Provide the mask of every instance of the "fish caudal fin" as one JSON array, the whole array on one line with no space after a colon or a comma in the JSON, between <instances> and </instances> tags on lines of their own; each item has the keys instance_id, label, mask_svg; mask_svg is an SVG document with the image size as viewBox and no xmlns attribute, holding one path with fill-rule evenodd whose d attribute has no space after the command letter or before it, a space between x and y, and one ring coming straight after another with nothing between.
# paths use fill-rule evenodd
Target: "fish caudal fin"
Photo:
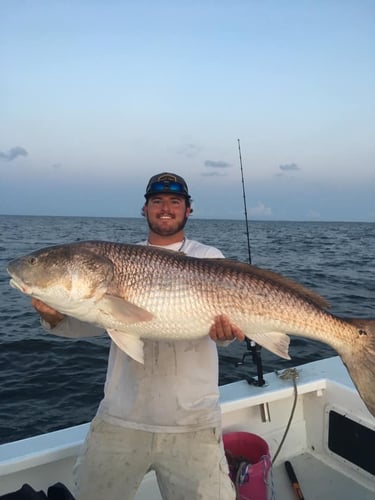
<instances>
[{"instance_id":1,"label":"fish caudal fin","mask_svg":"<svg viewBox=\"0 0 375 500\"><path fill-rule=\"evenodd\" d=\"M144 344L142 340L134 335L128 333L122 332L115 330L108 330L108 333L113 342L124 352L130 357L139 363L144 364L144 352L143 348Z\"/></svg>"},{"instance_id":2,"label":"fish caudal fin","mask_svg":"<svg viewBox=\"0 0 375 500\"><path fill-rule=\"evenodd\" d=\"M352 348L349 352L339 353L361 397L372 415L375 416L375 320L345 319L357 328L355 339Z\"/></svg>"}]
</instances>

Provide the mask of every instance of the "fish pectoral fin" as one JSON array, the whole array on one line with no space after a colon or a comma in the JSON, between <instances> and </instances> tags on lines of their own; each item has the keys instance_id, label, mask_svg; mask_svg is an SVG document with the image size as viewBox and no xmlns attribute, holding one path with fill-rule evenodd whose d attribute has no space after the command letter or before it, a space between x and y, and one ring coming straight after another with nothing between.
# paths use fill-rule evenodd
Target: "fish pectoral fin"
<instances>
[{"instance_id":1,"label":"fish pectoral fin","mask_svg":"<svg viewBox=\"0 0 375 500\"><path fill-rule=\"evenodd\" d=\"M134 335L125 332L121 332L116 330L108 330L108 333L113 342L124 352L130 357L139 363L144 364L144 352L143 348L144 344L142 340Z\"/></svg>"},{"instance_id":2,"label":"fish pectoral fin","mask_svg":"<svg viewBox=\"0 0 375 500\"><path fill-rule=\"evenodd\" d=\"M288 352L289 350L290 339L289 336L281 332L266 332L262 333L247 335L250 339L275 354L287 360L291 359Z\"/></svg>"},{"instance_id":3,"label":"fish pectoral fin","mask_svg":"<svg viewBox=\"0 0 375 500\"><path fill-rule=\"evenodd\" d=\"M146 310L130 302L118 297L110 295L104 295L96 304L101 314L112 317L117 321L124 324L131 324L140 322L151 321L153 318L153 314Z\"/></svg>"}]
</instances>

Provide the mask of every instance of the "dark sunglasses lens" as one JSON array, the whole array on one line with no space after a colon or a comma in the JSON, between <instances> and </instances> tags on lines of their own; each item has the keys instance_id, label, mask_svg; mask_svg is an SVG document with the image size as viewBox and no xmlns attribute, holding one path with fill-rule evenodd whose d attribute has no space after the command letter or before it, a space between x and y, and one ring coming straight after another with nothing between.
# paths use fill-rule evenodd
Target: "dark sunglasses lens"
<instances>
[{"instance_id":1,"label":"dark sunglasses lens","mask_svg":"<svg viewBox=\"0 0 375 500\"><path fill-rule=\"evenodd\" d=\"M164 192L162 191L171 192L182 193L185 191L183 187L180 183L174 182L154 182L150 187L150 191L153 192Z\"/></svg>"},{"instance_id":2,"label":"dark sunglasses lens","mask_svg":"<svg viewBox=\"0 0 375 500\"><path fill-rule=\"evenodd\" d=\"M183 186L179 183L174 182L170 182L169 185L170 192L171 191L180 193L184 192L184 190Z\"/></svg>"},{"instance_id":3,"label":"dark sunglasses lens","mask_svg":"<svg viewBox=\"0 0 375 500\"><path fill-rule=\"evenodd\" d=\"M164 183L160 182L157 182L150 185L149 191L154 192L162 192L164 188Z\"/></svg>"}]
</instances>

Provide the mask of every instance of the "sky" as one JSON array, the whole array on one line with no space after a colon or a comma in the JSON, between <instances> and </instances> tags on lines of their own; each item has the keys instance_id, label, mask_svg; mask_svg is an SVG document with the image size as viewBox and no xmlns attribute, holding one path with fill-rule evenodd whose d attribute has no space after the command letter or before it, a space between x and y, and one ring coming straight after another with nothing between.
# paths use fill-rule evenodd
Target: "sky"
<instances>
[{"instance_id":1,"label":"sky","mask_svg":"<svg viewBox=\"0 0 375 500\"><path fill-rule=\"evenodd\" d=\"M0 82L0 214L139 217L148 177L167 170L183 176L188 182L196 218L242 219L244 215L240 156L241 152L248 219L257 220L375 221L375 1L368 0L1 0L0 58L2 68Z\"/></svg>"}]
</instances>

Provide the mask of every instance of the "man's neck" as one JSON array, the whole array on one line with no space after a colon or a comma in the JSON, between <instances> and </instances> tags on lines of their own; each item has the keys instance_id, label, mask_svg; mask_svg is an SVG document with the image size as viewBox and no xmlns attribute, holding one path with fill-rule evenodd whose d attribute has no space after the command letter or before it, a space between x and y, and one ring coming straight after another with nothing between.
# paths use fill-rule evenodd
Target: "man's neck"
<instances>
[{"instance_id":1,"label":"man's neck","mask_svg":"<svg viewBox=\"0 0 375 500\"><path fill-rule=\"evenodd\" d=\"M150 231L148 237L148 243L152 245L156 245L165 246L184 241L185 235L183 231L181 231L173 235L167 236L162 236L157 234Z\"/></svg>"}]
</instances>

